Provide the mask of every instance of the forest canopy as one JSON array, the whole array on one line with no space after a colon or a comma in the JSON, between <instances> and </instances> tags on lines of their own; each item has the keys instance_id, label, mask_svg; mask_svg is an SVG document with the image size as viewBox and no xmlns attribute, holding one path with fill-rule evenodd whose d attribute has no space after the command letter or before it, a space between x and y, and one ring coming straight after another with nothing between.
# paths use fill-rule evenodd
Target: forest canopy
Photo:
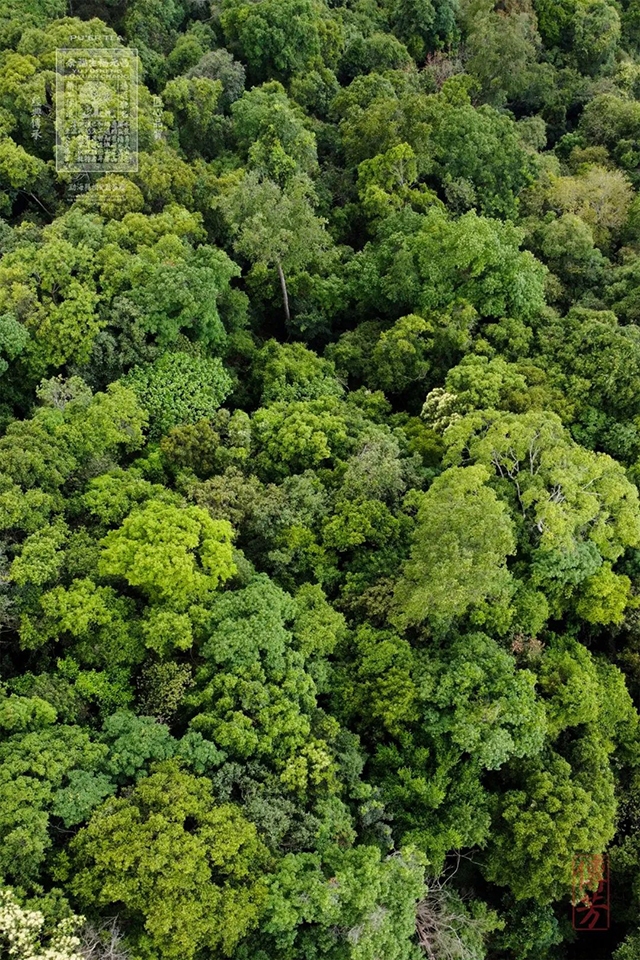
<instances>
[{"instance_id":1,"label":"forest canopy","mask_svg":"<svg viewBox=\"0 0 640 960\"><path fill-rule=\"evenodd\" d=\"M575 960L588 942L575 894L576 862L598 864L584 892L593 897L610 869L611 901L599 960L640 959L640 16L635 0L0 0L0 957L31 960ZM120 98L83 71L98 49L107 63L129 64L137 141L128 167L78 168L88 141ZM79 113L64 105L61 51L73 57Z\"/></svg>"}]
</instances>

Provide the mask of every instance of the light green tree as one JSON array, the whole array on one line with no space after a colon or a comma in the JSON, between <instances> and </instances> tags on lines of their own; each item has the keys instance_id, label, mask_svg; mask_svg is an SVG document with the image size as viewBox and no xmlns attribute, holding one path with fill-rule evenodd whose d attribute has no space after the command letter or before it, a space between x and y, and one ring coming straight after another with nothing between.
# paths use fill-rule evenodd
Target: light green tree
<instances>
[{"instance_id":1,"label":"light green tree","mask_svg":"<svg viewBox=\"0 0 640 960\"><path fill-rule=\"evenodd\" d=\"M404 568L395 593L395 618L400 625L421 624L443 625L464 614L474 605L488 598L498 600L508 596L511 589L511 576L506 567L506 558L515 552L514 528L507 509L487 484L490 474L486 468L474 466L449 469L436 479L421 500L410 558Z\"/></svg>"},{"instance_id":2,"label":"light green tree","mask_svg":"<svg viewBox=\"0 0 640 960\"><path fill-rule=\"evenodd\" d=\"M101 575L123 579L131 586L136 587L153 603L162 603L178 610L205 596L230 577L235 571L231 547L232 529L228 521L214 520L200 507L181 507L155 501L151 501L130 513L118 529L111 531L101 542L101 554L98 567Z\"/></svg>"},{"instance_id":3,"label":"light green tree","mask_svg":"<svg viewBox=\"0 0 640 960\"><path fill-rule=\"evenodd\" d=\"M69 855L57 870L81 903L108 908L120 903L132 926L131 936L143 951L154 950L161 958L192 958L202 950L231 952L241 938L255 926L264 907L266 890L262 874L268 864L268 855L254 828L235 805L216 803L209 780L184 773L174 761L159 766L125 798L111 799L96 810L87 826L82 828L69 846Z\"/></svg>"},{"instance_id":4,"label":"light green tree","mask_svg":"<svg viewBox=\"0 0 640 960\"><path fill-rule=\"evenodd\" d=\"M261 181L257 174L248 174L225 200L223 207L235 233L234 249L253 264L254 268L275 269L280 283L284 315L288 322L291 318L287 279L291 273L299 272L311 266L330 245L330 237L325 228L325 222L314 213L315 197L311 183L306 177L294 177L284 190L271 180Z\"/></svg>"}]
</instances>

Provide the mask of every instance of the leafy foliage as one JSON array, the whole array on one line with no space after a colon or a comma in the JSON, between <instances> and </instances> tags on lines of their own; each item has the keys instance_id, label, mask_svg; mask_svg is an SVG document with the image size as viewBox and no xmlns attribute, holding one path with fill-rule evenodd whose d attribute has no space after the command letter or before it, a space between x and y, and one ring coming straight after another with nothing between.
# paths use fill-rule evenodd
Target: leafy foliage
<instances>
[{"instance_id":1,"label":"leafy foliage","mask_svg":"<svg viewBox=\"0 0 640 960\"><path fill-rule=\"evenodd\" d=\"M574 950L568 926L574 856L610 854L614 917L610 946L616 960L635 960L639 950L640 454L640 22L636 0L463 0L215 0L75 0L4 0L0 23L0 955L28 960L558 960ZM93 82L95 47L136 51L137 169L69 172L55 152L64 125L56 51L76 50L75 150L108 124L113 95Z\"/></svg>"}]
</instances>

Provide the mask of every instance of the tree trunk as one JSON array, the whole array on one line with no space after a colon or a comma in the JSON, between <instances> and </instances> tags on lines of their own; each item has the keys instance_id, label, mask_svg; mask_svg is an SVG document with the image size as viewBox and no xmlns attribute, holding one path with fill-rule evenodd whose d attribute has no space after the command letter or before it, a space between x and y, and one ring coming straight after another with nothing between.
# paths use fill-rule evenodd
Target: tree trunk
<instances>
[{"instance_id":1,"label":"tree trunk","mask_svg":"<svg viewBox=\"0 0 640 960\"><path fill-rule=\"evenodd\" d=\"M277 268L282 292L285 315L287 321L290 321L290 314L288 294L285 277L280 263L278 261Z\"/></svg>"}]
</instances>

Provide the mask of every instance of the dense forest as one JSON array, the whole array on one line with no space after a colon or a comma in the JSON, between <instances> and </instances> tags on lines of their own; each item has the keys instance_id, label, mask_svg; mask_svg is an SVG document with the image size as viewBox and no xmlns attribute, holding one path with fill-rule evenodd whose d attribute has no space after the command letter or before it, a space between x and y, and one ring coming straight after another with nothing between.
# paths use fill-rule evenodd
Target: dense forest
<instances>
[{"instance_id":1,"label":"dense forest","mask_svg":"<svg viewBox=\"0 0 640 960\"><path fill-rule=\"evenodd\" d=\"M0 0L0 957L21 960L557 960L590 954L588 935L573 930L575 858L609 856L612 928L597 960L640 958L640 285L640 0L212 0ZM60 128L56 50L126 50L137 63L136 169L76 174L55 161Z\"/></svg>"}]
</instances>

